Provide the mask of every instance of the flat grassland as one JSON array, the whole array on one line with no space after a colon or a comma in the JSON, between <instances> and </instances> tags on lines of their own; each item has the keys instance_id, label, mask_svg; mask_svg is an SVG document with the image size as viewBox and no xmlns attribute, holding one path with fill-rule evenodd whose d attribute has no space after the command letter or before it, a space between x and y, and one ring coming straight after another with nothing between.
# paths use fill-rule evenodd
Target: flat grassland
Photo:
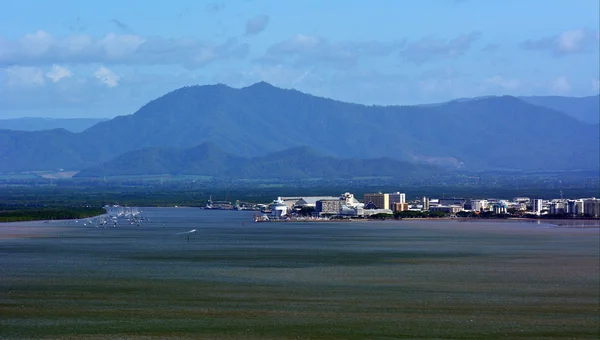
<instances>
[{"instance_id":1,"label":"flat grassland","mask_svg":"<svg viewBox=\"0 0 600 340\"><path fill-rule=\"evenodd\" d=\"M245 339L392 339L597 339L600 331L600 231L598 227L563 227L527 222L404 221L334 223L251 223L251 213L154 208L143 212L150 219L140 225L119 224L116 228L98 228L67 222L44 225L40 222L0 225L0 234L10 229L13 237L0 239L0 338L45 338L92 339L119 338L159 339L164 338ZM15 228L31 229L14 237ZM177 234L196 228L196 234Z\"/></svg>"}]
</instances>

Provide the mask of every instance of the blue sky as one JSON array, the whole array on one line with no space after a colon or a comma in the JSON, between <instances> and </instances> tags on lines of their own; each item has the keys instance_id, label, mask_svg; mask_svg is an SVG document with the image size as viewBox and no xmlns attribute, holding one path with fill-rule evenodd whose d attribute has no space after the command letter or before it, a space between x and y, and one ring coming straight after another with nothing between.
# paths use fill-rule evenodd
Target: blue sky
<instances>
[{"instance_id":1,"label":"blue sky","mask_svg":"<svg viewBox=\"0 0 600 340\"><path fill-rule=\"evenodd\" d=\"M219 2L205 1L69 1L21 0L3 3L0 15L0 118L30 116L53 117L109 117L132 113L148 101L182 86L223 83L233 87L243 87L260 81L336 99L367 104L404 105L445 101L455 98L488 95L549 95L582 96L599 94L599 2L595 0L546 1L530 0L436 0L314 1L236 0Z\"/></svg>"}]
</instances>

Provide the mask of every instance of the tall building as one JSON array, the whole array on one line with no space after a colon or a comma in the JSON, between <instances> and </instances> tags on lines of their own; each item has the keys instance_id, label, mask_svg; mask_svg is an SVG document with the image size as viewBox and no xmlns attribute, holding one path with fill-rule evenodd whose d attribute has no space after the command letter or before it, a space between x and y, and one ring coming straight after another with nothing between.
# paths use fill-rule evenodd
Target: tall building
<instances>
[{"instance_id":1,"label":"tall building","mask_svg":"<svg viewBox=\"0 0 600 340\"><path fill-rule=\"evenodd\" d=\"M389 209L390 205L390 199L389 194L386 193L384 194L380 192L378 193L372 193L364 194L364 202L366 206L369 202L370 202L374 204L378 209Z\"/></svg>"},{"instance_id":2,"label":"tall building","mask_svg":"<svg viewBox=\"0 0 600 340\"><path fill-rule=\"evenodd\" d=\"M600 200L595 198L590 198L592 199L587 199L583 200L583 206L584 214L593 217L600 217Z\"/></svg>"},{"instance_id":3,"label":"tall building","mask_svg":"<svg viewBox=\"0 0 600 340\"><path fill-rule=\"evenodd\" d=\"M429 210L430 206L430 203L429 198L424 196L422 199L423 208L421 208L425 211Z\"/></svg>"},{"instance_id":4,"label":"tall building","mask_svg":"<svg viewBox=\"0 0 600 340\"><path fill-rule=\"evenodd\" d=\"M532 210L537 216L541 215L542 205L542 199L533 199L532 201L533 203L532 208L533 206Z\"/></svg>"},{"instance_id":5,"label":"tall building","mask_svg":"<svg viewBox=\"0 0 600 340\"><path fill-rule=\"evenodd\" d=\"M390 193L389 196L389 209L394 210L395 206L395 203L406 203L406 194L404 193L397 192L393 193Z\"/></svg>"}]
</instances>

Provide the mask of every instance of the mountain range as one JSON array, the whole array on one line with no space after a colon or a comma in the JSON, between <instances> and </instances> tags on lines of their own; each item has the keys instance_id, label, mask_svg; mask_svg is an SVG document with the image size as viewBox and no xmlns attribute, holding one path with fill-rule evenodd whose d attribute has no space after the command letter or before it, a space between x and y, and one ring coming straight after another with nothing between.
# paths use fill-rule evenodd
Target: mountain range
<instances>
[{"instance_id":1,"label":"mountain range","mask_svg":"<svg viewBox=\"0 0 600 340\"><path fill-rule=\"evenodd\" d=\"M80 132L100 122L108 120L104 118L53 118L31 117L25 117L21 118L0 119L0 129L4 129L26 131L35 131L50 130L60 128L62 128L71 132Z\"/></svg>"},{"instance_id":2,"label":"mountain range","mask_svg":"<svg viewBox=\"0 0 600 340\"><path fill-rule=\"evenodd\" d=\"M170 159L167 149L176 150L181 155L188 153L182 151L209 141L229 157L255 158L292 148L307 146L324 156L345 159L366 159L389 158L397 161L457 167L475 170L494 169L548 170L599 169L599 125L580 121L559 110L535 105L513 96L488 97L429 106L371 106L347 103L280 88L262 82L240 89L219 85L191 86L178 89L149 102L132 115L122 116L98 123L82 132L75 133L62 129L30 132L0 129L0 172L13 172L62 168L72 170L81 170L95 167L129 152L128 158L149 152L166 155L155 159ZM155 165L147 164L148 169Z\"/></svg>"}]
</instances>

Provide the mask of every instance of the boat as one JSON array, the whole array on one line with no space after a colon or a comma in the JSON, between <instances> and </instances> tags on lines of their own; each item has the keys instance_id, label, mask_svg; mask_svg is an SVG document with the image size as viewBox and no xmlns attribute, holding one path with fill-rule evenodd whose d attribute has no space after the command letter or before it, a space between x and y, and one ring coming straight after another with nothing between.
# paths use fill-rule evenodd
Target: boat
<instances>
[{"instance_id":1,"label":"boat","mask_svg":"<svg viewBox=\"0 0 600 340\"><path fill-rule=\"evenodd\" d=\"M211 195L207 203L204 208L206 210L233 210L233 204L229 201L214 201L213 202L212 197Z\"/></svg>"}]
</instances>

